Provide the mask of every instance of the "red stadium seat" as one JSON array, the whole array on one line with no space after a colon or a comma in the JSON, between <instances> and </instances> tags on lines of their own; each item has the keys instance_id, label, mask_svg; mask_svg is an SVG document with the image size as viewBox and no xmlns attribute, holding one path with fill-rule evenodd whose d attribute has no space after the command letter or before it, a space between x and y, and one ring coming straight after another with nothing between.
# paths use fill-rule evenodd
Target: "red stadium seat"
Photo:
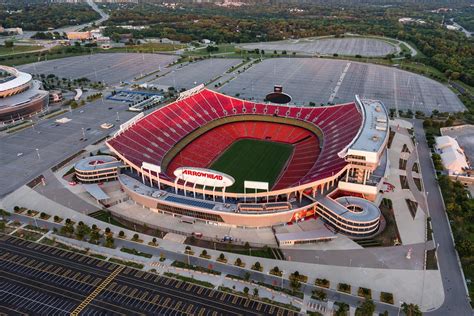
<instances>
[{"instance_id":1,"label":"red stadium seat","mask_svg":"<svg viewBox=\"0 0 474 316\"><path fill-rule=\"evenodd\" d=\"M307 122L317 126L323 135L321 141L315 134L301 127L275 122L249 120L223 124L205 133L186 146L171 161L163 176L167 178L173 178L173 171L180 166L207 167L233 143L240 138L250 138L291 144L294 148L293 153L273 189L281 189L297 184L312 182L332 175L340 171L347 163L337 155L350 143L357 134L363 119L355 102L341 105L309 108L258 103L236 99L204 88L198 93L158 109L140 120L108 141L109 145L131 163L139 167L144 161L160 165L163 158L170 149L187 135L214 120L236 115L254 115L286 117Z\"/></svg>"}]
</instances>

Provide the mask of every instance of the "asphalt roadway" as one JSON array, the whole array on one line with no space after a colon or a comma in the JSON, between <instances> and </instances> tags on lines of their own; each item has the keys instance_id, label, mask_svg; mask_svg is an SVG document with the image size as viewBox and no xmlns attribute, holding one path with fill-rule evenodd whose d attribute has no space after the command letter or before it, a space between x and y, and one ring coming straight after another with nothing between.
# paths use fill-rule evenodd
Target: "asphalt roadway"
<instances>
[{"instance_id":1,"label":"asphalt roadway","mask_svg":"<svg viewBox=\"0 0 474 316\"><path fill-rule=\"evenodd\" d=\"M470 305L466 291L462 275L458 261L443 201L440 192L431 160L430 149L427 144L421 120L413 120L415 135L418 142L418 147L419 158L425 190L428 194L428 203L434 235L435 242L439 245L437 251L438 263L442 277L443 284L445 295L445 299L440 308L425 314L432 315L473 315L473 311Z\"/></svg>"},{"instance_id":2,"label":"asphalt roadway","mask_svg":"<svg viewBox=\"0 0 474 316\"><path fill-rule=\"evenodd\" d=\"M82 315L108 314L117 315L141 315L145 314L176 315L190 314L197 315L296 315L292 311L266 303L184 282L174 279L115 264L91 257L49 246L24 240L7 235L0 235L0 293L0 311L10 314L17 313L41 313L51 315L67 315L76 310ZM77 309L80 303L91 297L93 298L81 309ZM93 297L90 293L96 293Z\"/></svg>"}]
</instances>

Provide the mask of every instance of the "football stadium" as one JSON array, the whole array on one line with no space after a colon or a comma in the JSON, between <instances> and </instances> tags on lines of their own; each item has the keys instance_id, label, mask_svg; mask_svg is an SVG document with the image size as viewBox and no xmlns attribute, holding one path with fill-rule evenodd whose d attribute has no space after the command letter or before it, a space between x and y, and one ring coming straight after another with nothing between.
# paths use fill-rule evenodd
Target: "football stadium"
<instances>
[{"instance_id":1,"label":"football stadium","mask_svg":"<svg viewBox=\"0 0 474 316\"><path fill-rule=\"evenodd\" d=\"M0 122L5 122L17 120L31 115L40 111L49 104L49 94L47 91L41 90L41 84L39 81L33 80L31 75L27 73L19 71L15 68L4 66L0 66Z\"/></svg>"},{"instance_id":2,"label":"football stadium","mask_svg":"<svg viewBox=\"0 0 474 316\"><path fill-rule=\"evenodd\" d=\"M387 166L387 146L389 131L387 111L381 101L355 98L353 102L338 105L306 107L246 101L210 90L201 85L180 94L177 100L146 115L141 113L127 122L105 143L124 165L118 176L122 189L137 203L154 211L184 218L191 222L202 221L210 224L246 228L274 227L287 225L311 217L320 219L333 231L354 238L375 235L381 228L382 217L378 205Z\"/></svg>"}]
</instances>

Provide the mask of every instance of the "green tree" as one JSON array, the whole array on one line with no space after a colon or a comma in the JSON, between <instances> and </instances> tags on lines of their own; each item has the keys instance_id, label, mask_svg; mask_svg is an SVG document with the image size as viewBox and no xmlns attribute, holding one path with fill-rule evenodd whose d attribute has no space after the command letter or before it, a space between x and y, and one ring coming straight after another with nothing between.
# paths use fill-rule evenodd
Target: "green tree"
<instances>
[{"instance_id":1,"label":"green tree","mask_svg":"<svg viewBox=\"0 0 474 316\"><path fill-rule=\"evenodd\" d=\"M244 287L243 291L245 295L248 295L249 292L249 288L248 287Z\"/></svg>"},{"instance_id":2,"label":"green tree","mask_svg":"<svg viewBox=\"0 0 474 316\"><path fill-rule=\"evenodd\" d=\"M338 306L338 308L335 313L336 316L344 316L348 315L349 309L349 305L345 303L341 302L337 302L334 304Z\"/></svg>"},{"instance_id":3,"label":"green tree","mask_svg":"<svg viewBox=\"0 0 474 316\"><path fill-rule=\"evenodd\" d=\"M369 299L367 299L363 302L362 302L356 310L355 314L356 316L360 316L373 315L373 314L375 311L375 307L376 307L373 301Z\"/></svg>"},{"instance_id":4,"label":"green tree","mask_svg":"<svg viewBox=\"0 0 474 316\"><path fill-rule=\"evenodd\" d=\"M116 33L113 33L110 37L113 41L118 43L119 42L121 38L120 34Z\"/></svg>"},{"instance_id":5,"label":"green tree","mask_svg":"<svg viewBox=\"0 0 474 316\"><path fill-rule=\"evenodd\" d=\"M422 312L420 310L418 305L410 303L411 304L403 303L401 307L402 307L402 310L406 316L421 316L422 314Z\"/></svg>"},{"instance_id":6,"label":"green tree","mask_svg":"<svg viewBox=\"0 0 474 316\"><path fill-rule=\"evenodd\" d=\"M258 297L259 293L259 292L258 288L254 288L253 291L253 296Z\"/></svg>"},{"instance_id":7,"label":"green tree","mask_svg":"<svg viewBox=\"0 0 474 316\"><path fill-rule=\"evenodd\" d=\"M251 275L249 272L246 272L244 275L244 280L248 281L250 279Z\"/></svg>"},{"instance_id":8,"label":"green tree","mask_svg":"<svg viewBox=\"0 0 474 316\"><path fill-rule=\"evenodd\" d=\"M111 235L107 235L106 239L105 240L105 247L112 248L114 248L114 239Z\"/></svg>"},{"instance_id":9,"label":"green tree","mask_svg":"<svg viewBox=\"0 0 474 316\"><path fill-rule=\"evenodd\" d=\"M290 281L290 286L294 292L295 291L298 290L301 286L301 285L300 281L296 278L292 278Z\"/></svg>"}]
</instances>

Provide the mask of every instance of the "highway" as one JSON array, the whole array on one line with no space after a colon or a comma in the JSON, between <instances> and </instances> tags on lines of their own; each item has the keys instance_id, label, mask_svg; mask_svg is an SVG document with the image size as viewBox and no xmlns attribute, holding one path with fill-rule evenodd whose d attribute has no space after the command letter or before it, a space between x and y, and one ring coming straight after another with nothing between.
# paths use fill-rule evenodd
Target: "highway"
<instances>
[{"instance_id":1,"label":"highway","mask_svg":"<svg viewBox=\"0 0 474 316\"><path fill-rule=\"evenodd\" d=\"M67 315L76 310L83 315L103 314L140 315L146 314L179 315L295 315L293 311L251 299L215 290L131 268L76 253L45 245L27 241L7 235L0 235L0 284L3 295L0 295L0 312L36 313L40 310L47 314ZM32 300L24 299L32 296Z\"/></svg>"},{"instance_id":2,"label":"highway","mask_svg":"<svg viewBox=\"0 0 474 316\"><path fill-rule=\"evenodd\" d=\"M437 252L438 262L442 277L445 295L445 299L441 307L434 311L426 313L429 315L473 315L473 311L469 302L465 287L465 283L458 263L457 256L452 238L448 220L446 214L444 205L435 176L435 172L431 161L430 150L426 141L422 120L413 120L415 135L418 142L418 146L419 160L421 168L425 190L428 194L428 203L434 235L435 242L439 245Z\"/></svg>"}]
</instances>

